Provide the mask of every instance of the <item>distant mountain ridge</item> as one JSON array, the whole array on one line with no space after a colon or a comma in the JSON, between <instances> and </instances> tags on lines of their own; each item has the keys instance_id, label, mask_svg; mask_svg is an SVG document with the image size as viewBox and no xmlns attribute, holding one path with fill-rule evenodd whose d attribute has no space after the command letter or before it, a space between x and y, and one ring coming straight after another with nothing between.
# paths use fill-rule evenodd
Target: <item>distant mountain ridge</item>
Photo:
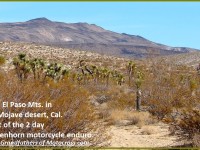
<instances>
[{"instance_id":1,"label":"distant mountain ridge","mask_svg":"<svg viewBox=\"0 0 200 150\"><path fill-rule=\"evenodd\" d=\"M106 30L94 24L82 23L71 23L55 22L50 20L46 18L37 18L25 22L7 23L0 23L0 41L4 41L27 42L36 43L48 45L52 45L56 46L69 48L89 51L96 52L103 54L123 57L134 58L141 58L151 56L170 55L175 54L186 53L196 51L196 49L181 47L173 47L160 44L150 41L140 36L135 35L131 35L123 33L122 34Z\"/></svg>"}]
</instances>

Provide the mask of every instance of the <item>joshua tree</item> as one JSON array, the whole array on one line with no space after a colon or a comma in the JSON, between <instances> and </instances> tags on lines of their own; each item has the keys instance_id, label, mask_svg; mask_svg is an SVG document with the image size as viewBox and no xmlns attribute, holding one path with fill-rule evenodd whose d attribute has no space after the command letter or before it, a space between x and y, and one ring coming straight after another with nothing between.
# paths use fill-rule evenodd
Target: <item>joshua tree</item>
<instances>
[{"instance_id":1,"label":"joshua tree","mask_svg":"<svg viewBox=\"0 0 200 150\"><path fill-rule=\"evenodd\" d=\"M92 65L91 67L92 67L93 76L94 80L94 83L97 84L100 77L100 75L99 68L96 66Z\"/></svg>"},{"instance_id":2,"label":"joshua tree","mask_svg":"<svg viewBox=\"0 0 200 150\"><path fill-rule=\"evenodd\" d=\"M136 69L136 65L133 61L129 61L127 67L128 79L129 77L128 81L129 87L131 84L131 79L132 79Z\"/></svg>"},{"instance_id":3,"label":"joshua tree","mask_svg":"<svg viewBox=\"0 0 200 150\"><path fill-rule=\"evenodd\" d=\"M107 81L104 82L106 82L106 86L110 85L109 84L109 80L111 72L110 70L106 68L102 68L101 70L102 78Z\"/></svg>"},{"instance_id":4,"label":"joshua tree","mask_svg":"<svg viewBox=\"0 0 200 150\"><path fill-rule=\"evenodd\" d=\"M68 78L70 73L71 72L67 69L62 69L61 76L63 77L61 78L66 77Z\"/></svg>"},{"instance_id":5,"label":"joshua tree","mask_svg":"<svg viewBox=\"0 0 200 150\"><path fill-rule=\"evenodd\" d=\"M92 69L93 69L92 66L85 65L84 68L84 75L83 73L84 77L84 81L85 85L87 81L88 82L90 78L92 78L94 73Z\"/></svg>"},{"instance_id":6,"label":"joshua tree","mask_svg":"<svg viewBox=\"0 0 200 150\"><path fill-rule=\"evenodd\" d=\"M93 75L92 65L91 67L86 65L85 66L85 70L91 75Z\"/></svg>"},{"instance_id":7,"label":"joshua tree","mask_svg":"<svg viewBox=\"0 0 200 150\"><path fill-rule=\"evenodd\" d=\"M19 79L20 79L21 82L28 77L28 73L29 73L31 69L29 64L29 60L26 59L26 54L21 53L21 54L18 55L18 56L13 59L13 64L15 67L15 69Z\"/></svg>"},{"instance_id":8,"label":"joshua tree","mask_svg":"<svg viewBox=\"0 0 200 150\"><path fill-rule=\"evenodd\" d=\"M122 84L122 82L123 84L125 80L123 75L117 71L115 70L111 72L112 78L114 78L117 82L117 84L121 86Z\"/></svg>"},{"instance_id":9,"label":"joshua tree","mask_svg":"<svg viewBox=\"0 0 200 150\"><path fill-rule=\"evenodd\" d=\"M47 65L47 66L45 70L45 75L43 81L45 81L46 77L50 77L50 78L54 79L55 75L55 71L53 65L54 64L51 64Z\"/></svg>"},{"instance_id":10,"label":"joshua tree","mask_svg":"<svg viewBox=\"0 0 200 150\"><path fill-rule=\"evenodd\" d=\"M79 66L77 67L78 69L79 75L80 73L82 74L80 78L80 74L79 77L82 81L82 79L84 80L84 84L90 80L88 79L92 79L93 78L95 83L97 83L99 78L100 78L101 72L100 74L101 70L98 68L96 67L98 66L92 65L87 65L85 61L84 60L80 60L79 62Z\"/></svg>"},{"instance_id":11,"label":"joshua tree","mask_svg":"<svg viewBox=\"0 0 200 150\"><path fill-rule=\"evenodd\" d=\"M117 81L117 82L121 87L122 83L124 83L125 79L124 81L124 76L122 74L118 74Z\"/></svg>"},{"instance_id":12,"label":"joshua tree","mask_svg":"<svg viewBox=\"0 0 200 150\"><path fill-rule=\"evenodd\" d=\"M81 69L82 74L84 75L85 73L85 68L86 64L84 60L80 60L79 63L78 69Z\"/></svg>"},{"instance_id":13,"label":"joshua tree","mask_svg":"<svg viewBox=\"0 0 200 150\"><path fill-rule=\"evenodd\" d=\"M139 71L137 71L136 74L135 82L136 88L136 110L140 111L138 110L140 110L141 100L141 93L142 95L141 90L141 86L143 81L143 77L144 77L143 73Z\"/></svg>"},{"instance_id":14,"label":"joshua tree","mask_svg":"<svg viewBox=\"0 0 200 150\"><path fill-rule=\"evenodd\" d=\"M78 73L77 76L77 80L80 86L82 79L83 81L83 74Z\"/></svg>"},{"instance_id":15,"label":"joshua tree","mask_svg":"<svg viewBox=\"0 0 200 150\"><path fill-rule=\"evenodd\" d=\"M69 72L68 70L64 68L62 64L54 63L49 63L51 64L47 65L45 73L44 80L45 82L46 77L49 77L56 81L59 81L63 76L68 74Z\"/></svg>"},{"instance_id":16,"label":"joshua tree","mask_svg":"<svg viewBox=\"0 0 200 150\"><path fill-rule=\"evenodd\" d=\"M34 79L40 79L40 77L45 67L45 64L43 60L41 59L35 58L30 61L30 66L34 76Z\"/></svg>"}]
</instances>

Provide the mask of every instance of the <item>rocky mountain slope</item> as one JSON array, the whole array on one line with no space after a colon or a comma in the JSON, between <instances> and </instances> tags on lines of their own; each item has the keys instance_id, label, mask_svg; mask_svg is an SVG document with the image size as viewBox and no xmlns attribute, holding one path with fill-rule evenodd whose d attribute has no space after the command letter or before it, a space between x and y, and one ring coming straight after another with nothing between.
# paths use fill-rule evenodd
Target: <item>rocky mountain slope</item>
<instances>
[{"instance_id":1,"label":"rocky mountain slope","mask_svg":"<svg viewBox=\"0 0 200 150\"><path fill-rule=\"evenodd\" d=\"M77 67L80 60L84 59L87 63L92 64L99 66L103 66L107 67L111 69L115 69L119 70L124 71L124 68L130 60L129 58L118 57L98 54L98 53L84 51L72 50L67 48L63 48L48 46L32 43L32 44L20 42L0 42L0 55L5 56L9 65L4 69L12 68L13 66L11 62L12 62L13 57L14 57L20 53L26 53L28 57L32 58L36 58L35 57L44 59L50 62L60 62L64 64L69 68L73 68ZM171 56L162 56L153 58L143 59L139 59L141 60L134 59L134 61L138 64L144 64L148 66L151 66L153 62L154 63L163 62L163 61L168 64L179 65L185 65L190 66L194 68L196 68L200 62L200 51L196 51L198 52L194 52L179 54Z\"/></svg>"},{"instance_id":2,"label":"rocky mountain slope","mask_svg":"<svg viewBox=\"0 0 200 150\"><path fill-rule=\"evenodd\" d=\"M200 62L200 51L196 51L198 52L187 53L181 54L170 56L164 56L156 58L158 60L165 60L166 63L169 63L179 65L183 65L190 66L196 68Z\"/></svg>"},{"instance_id":3,"label":"rocky mountain slope","mask_svg":"<svg viewBox=\"0 0 200 150\"><path fill-rule=\"evenodd\" d=\"M82 50L96 52L103 54L123 57L132 58L141 58L151 56L155 56L176 54L185 53L195 51L195 49L180 47L172 47L152 42L140 36L131 35L123 33L121 34L106 30L94 24L82 23L70 23L56 22L49 20L45 18L37 18L25 22L7 23L0 23L0 41L7 41L37 43L62 47Z\"/></svg>"},{"instance_id":4,"label":"rocky mountain slope","mask_svg":"<svg viewBox=\"0 0 200 150\"><path fill-rule=\"evenodd\" d=\"M17 56L20 53L25 53L30 58L41 58L49 62L58 62L62 63L68 67L66 68L72 69L76 68L79 64L80 59L81 60L85 60L87 64L93 64L99 66L105 66L110 68L111 69L116 69L120 70L122 68L127 64L128 60L129 59L115 57L113 56L101 55L97 53L95 53L84 51L72 50L65 48L54 47L41 45L37 44L32 44L17 42L0 42L0 56L4 56L5 57L7 61L6 70L10 69L14 67L12 63L13 58Z\"/></svg>"}]
</instances>

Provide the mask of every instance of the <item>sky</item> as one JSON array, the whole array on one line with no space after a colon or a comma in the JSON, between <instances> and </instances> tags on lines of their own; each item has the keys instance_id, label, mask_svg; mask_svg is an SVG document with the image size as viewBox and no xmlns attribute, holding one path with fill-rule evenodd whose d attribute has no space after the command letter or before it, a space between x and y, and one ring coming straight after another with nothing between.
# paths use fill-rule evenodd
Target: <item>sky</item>
<instances>
[{"instance_id":1,"label":"sky","mask_svg":"<svg viewBox=\"0 0 200 150\"><path fill-rule=\"evenodd\" d=\"M0 22L21 22L29 20L36 18L45 17L52 21L56 21L69 23L86 22L90 24L95 24L104 28L105 29L120 33L125 33L133 35L138 35L143 37L154 42L176 47L188 47L200 49L200 2L0 2Z\"/></svg>"}]
</instances>

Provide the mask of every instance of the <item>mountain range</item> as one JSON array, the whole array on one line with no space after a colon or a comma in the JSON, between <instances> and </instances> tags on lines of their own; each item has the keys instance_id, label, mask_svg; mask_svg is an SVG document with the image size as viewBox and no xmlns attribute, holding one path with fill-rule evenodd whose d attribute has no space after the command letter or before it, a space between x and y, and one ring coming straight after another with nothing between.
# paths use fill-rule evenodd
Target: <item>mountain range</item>
<instances>
[{"instance_id":1,"label":"mountain range","mask_svg":"<svg viewBox=\"0 0 200 150\"><path fill-rule=\"evenodd\" d=\"M170 55L175 54L185 53L197 51L197 49L188 48L184 47L173 47L153 42L142 37L137 35L131 35L123 33L118 33L107 30L94 24L82 23L68 23L58 22L52 21L46 18L37 18L25 22L5 23L0 23L0 41L10 41L19 42L36 43L46 45L55 46L73 49L96 52L101 54L110 55L121 57L134 58L142 58L152 56Z\"/></svg>"}]
</instances>

